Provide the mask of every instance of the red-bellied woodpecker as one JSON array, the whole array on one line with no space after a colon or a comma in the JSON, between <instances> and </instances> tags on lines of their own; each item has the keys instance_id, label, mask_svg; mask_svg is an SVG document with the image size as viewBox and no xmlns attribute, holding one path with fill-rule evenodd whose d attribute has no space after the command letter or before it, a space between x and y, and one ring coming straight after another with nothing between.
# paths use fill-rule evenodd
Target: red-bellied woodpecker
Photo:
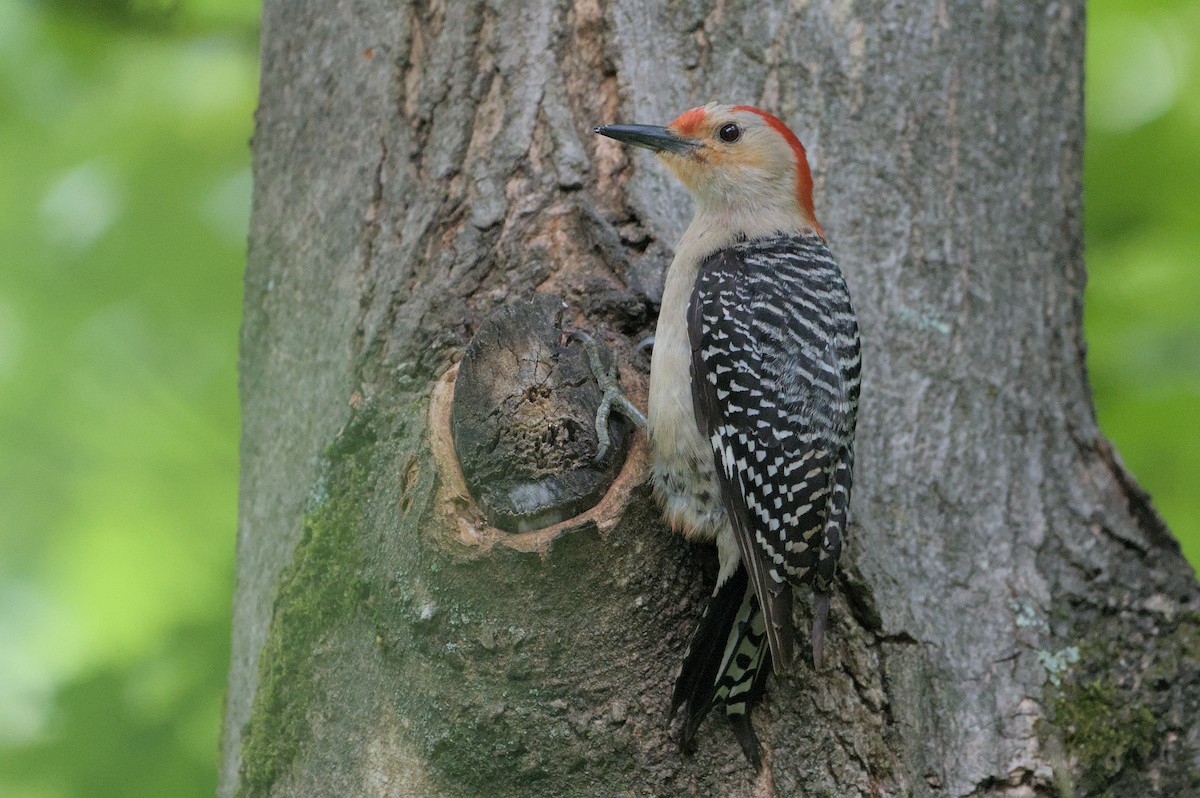
<instances>
[{"instance_id":1,"label":"red-bellied woodpecker","mask_svg":"<svg viewBox=\"0 0 1200 798\"><path fill-rule=\"evenodd\" d=\"M814 587L812 641L814 664L820 667L830 591L845 531L853 467L853 443L860 382L860 336L846 285L814 215L811 174L803 145L779 119L754 107L711 104L684 112L667 127L606 124L595 131L624 143L652 149L692 193L697 207L667 274L651 365L648 417L655 489L671 524L688 537L716 541L720 563L717 587L690 642L673 691L671 716L683 709L681 749L691 752L698 726L711 708L724 709L748 758L758 767L761 751L749 716L772 668L782 673L793 661L792 585L810 584Z\"/></svg>"}]
</instances>

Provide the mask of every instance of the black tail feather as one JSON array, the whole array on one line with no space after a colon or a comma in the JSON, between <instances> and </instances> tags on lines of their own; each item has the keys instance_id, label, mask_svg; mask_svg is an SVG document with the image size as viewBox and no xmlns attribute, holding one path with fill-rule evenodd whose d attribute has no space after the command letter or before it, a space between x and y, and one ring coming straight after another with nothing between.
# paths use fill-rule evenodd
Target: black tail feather
<instances>
[{"instance_id":1,"label":"black tail feather","mask_svg":"<svg viewBox=\"0 0 1200 798\"><path fill-rule=\"evenodd\" d=\"M689 740L713 704L720 667L724 656L728 638L748 587L748 575L740 565L733 575L717 589L707 602L700 621L689 642L680 671L673 689L669 720L673 719L680 708L686 704L684 731L681 741Z\"/></svg>"},{"instance_id":2,"label":"black tail feather","mask_svg":"<svg viewBox=\"0 0 1200 798\"><path fill-rule=\"evenodd\" d=\"M771 671L771 659L765 632L765 623L745 569L739 566L733 575L714 592L689 643L672 695L670 719L684 706L684 717L679 739L680 750L689 755L696 750L695 735L702 721L714 706L723 707L727 712L735 734L748 760L758 769L761 761L759 742L752 726L750 715L752 708L764 692L766 679Z\"/></svg>"}]
</instances>

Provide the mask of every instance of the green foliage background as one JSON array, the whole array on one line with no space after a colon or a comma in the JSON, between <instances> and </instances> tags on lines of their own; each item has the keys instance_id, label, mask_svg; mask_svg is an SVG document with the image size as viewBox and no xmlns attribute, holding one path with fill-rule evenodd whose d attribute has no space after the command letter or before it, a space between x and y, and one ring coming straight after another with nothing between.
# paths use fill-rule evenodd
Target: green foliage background
<instances>
[{"instance_id":1,"label":"green foliage background","mask_svg":"<svg viewBox=\"0 0 1200 798\"><path fill-rule=\"evenodd\" d=\"M215 786L218 732L228 655L237 490L236 353L250 185L248 144L256 95L257 3L234 0L0 0L0 795L8 798L212 796ZM1098 0L1089 4L1087 208L1089 362L1101 423L1179 537L1192 563L1200 563L1200 501L1192 484L1200 471L1200 107L1200 3L1177 0Z\"/></svg>"}]
</instances>

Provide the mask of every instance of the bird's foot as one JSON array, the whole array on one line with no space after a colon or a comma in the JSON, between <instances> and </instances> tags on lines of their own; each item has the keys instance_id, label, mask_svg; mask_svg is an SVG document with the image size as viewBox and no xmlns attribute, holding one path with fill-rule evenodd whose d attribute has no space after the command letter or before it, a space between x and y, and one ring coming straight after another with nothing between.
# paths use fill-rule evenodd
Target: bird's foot
<instances>
[{"instance_id":1,"label":"bird's foot","mask_svg":"<svg viewBox=\"0 0 1200 798\"><path fill-rule=\"evenodd\" d=\"M604 366L599 349L593 337L585 332L576 330L569 333L568 340L580 343L587 355L590 367L602 393L602 398L596 413L595 424L598 446L595 461L599 462L605 456L611 443L608 427L609 418L614 411L623 415L639 428L644 430L647 426L647 420L640 410L622 393L615 364L610 369Z\"/></svg>"}]
</instances>

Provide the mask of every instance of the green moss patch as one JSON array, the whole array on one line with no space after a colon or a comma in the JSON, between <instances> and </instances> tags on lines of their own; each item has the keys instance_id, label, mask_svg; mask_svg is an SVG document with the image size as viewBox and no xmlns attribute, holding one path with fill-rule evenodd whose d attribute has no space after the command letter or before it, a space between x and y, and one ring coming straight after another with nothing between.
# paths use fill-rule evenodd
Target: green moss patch
<instances>
[{"instance_id":1,"label":"green moss patch","mask_svg":"<svg viewBox=\"0 0 1200 798\"><path fill-rule=\"evenodd\" d=\"M1069 753L1079 760L1079 785L1087 795L1108 795L1107 785L1127 767L1143 767L1153 748L1156 731L1156 721L1150 709L1130 701L1131 697L1097 680L1085 684L1068 686L1062 690L1056 703L1057 724L1062 731L1064 743Z\"/></svg>"},{"instance_id":2,"label":"green moss patch","mask_svg":"<svg viewBox=\"0 0 1200 798\"><path fill-rule=\"evenodd\" d=\"M271 625L260 659L259 680L250 720L244 730L239 798L266 795L277 779L286 771L311 732L306 715L316 688L315 669L320 659L317 651L329 633L354 616L364 600L365 584L361 576L363 558L356 537L363 518L360 502L350 494L335 493L305 518L303 536L290 566L282 573ZM344 484L355 485L354 478Z\"/></svg>"},{"instance_id":3,"label":"green moss patch","mask_svg":"<svg viewBox=\"0 0 1200 798\"><path fill-rule=\"evenodd\" d=\"M1200 709L1200 615L1193 612L1144 613L1090 619L1092 636L1078 642L1078 661L1059 671L1059 682L1047 688L1052 711L1049 723L1042 724L1041 732L1048 750L1063 750L1075 775L1074 783L1064 770L1060 793L1066 798L1071 795L1101 798L1153 795L1170 796L1200 794L1200 772L1196 771L1188 742L1191 726ZM1049 673L1055 672L1043 657Z\"/></svg>"}]
</instances>

